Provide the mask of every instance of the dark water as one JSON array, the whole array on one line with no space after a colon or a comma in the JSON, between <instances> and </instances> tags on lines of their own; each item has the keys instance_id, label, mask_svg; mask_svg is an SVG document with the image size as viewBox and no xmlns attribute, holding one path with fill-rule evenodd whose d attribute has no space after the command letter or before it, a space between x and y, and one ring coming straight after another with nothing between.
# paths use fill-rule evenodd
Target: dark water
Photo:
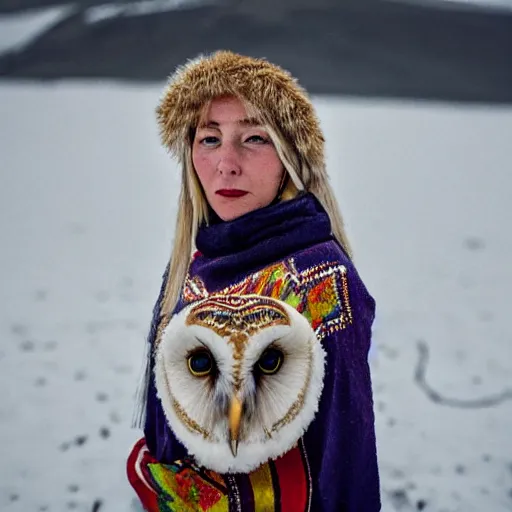
<instances>
[{"instance_id":1,"label":"dark water","mask_svg":"<svg viewBox=\"0 0 512 512\"><path fill-rule=\"evenodd\" d=\"M162 81L178 64L198 54L222 48L268 58L290 70L311 93L493 103L512 103L512 14L462 8L430 8L385 1L353 0L294 0L227 1L214 4L146 14L136 13L137 4L117 2L117 14L98 21L99 6L107 0L82 0L66 18L21 51L0 56L0 79L50 80L67 78L110 79L129 81ZM1 0L0 14L53 4L55 0Z\"/></svg>"}]
</instances>

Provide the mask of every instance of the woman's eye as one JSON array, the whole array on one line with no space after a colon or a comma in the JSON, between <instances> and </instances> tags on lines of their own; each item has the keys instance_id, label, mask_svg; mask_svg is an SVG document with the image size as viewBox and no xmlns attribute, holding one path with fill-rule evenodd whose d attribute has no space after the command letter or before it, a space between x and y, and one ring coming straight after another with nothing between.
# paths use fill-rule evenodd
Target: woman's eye
<instances>
[{"instance_id":1,"label":"woman's eye","mask_svg":"<svg viewBox=\"0 0 512 512\"><path fill-rule=\"evenodd\" d=\"M194 376L199 377L203 377L209 375L212 371L214 366L212 357L210 353L206 350L202 350L191 354L188 358L188 366L189 370Z\"/></svg>"},{"instance_id":2,"label":"woman's eye","mask_svg":"<svg viewBox=\"0 0 512 512\"><path fill-rule=\"evenodd\" d=\"M204 145L208 146L215 145L219 142L219 139L216 137L214 136L209 136L201 139L200 142L203 146Z\"/></svg>"},{"instance_id":3,"label":"woman's eye","mask_svg":"<svg viewBox=\"0 0 512 512\"><path fill-rule=\"evenodd\" d=\"M262 144L264 144L268 142L268 140L263 137L259 135L255 135L248 137L246 140L246 142L254 142Z\"/></svg>"},{"instance_id":4,"label":"woman's eye","mask_svg":"<svg viewBox=\"0 0 512 512\"><path fill-rule=\"evenodd\" d=\"M263 352L257 364L259 369L263 374L270 375L277 373L281 367L284 360L284 354L279 350L275 348L269 348Z\"/></svg>"}]
</instances>

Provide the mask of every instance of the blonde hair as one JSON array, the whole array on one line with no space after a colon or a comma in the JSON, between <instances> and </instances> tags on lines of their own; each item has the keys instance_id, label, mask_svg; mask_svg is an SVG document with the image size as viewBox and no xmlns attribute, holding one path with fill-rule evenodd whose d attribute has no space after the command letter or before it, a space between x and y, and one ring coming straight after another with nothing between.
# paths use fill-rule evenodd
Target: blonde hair
<instances>
[{"instance_id":1,"label":"blonde hair","mask_svg":"<svg viewBox=\"0 0 512 512\"><path fill-rule=\"evenodd\" d=\"M195 239L199 226L204 222L208 222L208 204L192 162L192 134L184 146L180 159L182 166L182 184L179 199L174 241L169 264L169 270L161 307L161 317L169 317L178 302L187 274L191 258L195 250ZM282 135L278 127L260 111L243 98L238 98L244 103L248 115L259 120L267 131L289 178L281 195L281 201L293 199L300 191L306 191L315 195L326 211L331 221L332 234L348 256L352 257L351 249L346 235L342 216L337 203L324 166L320 169L311 169L306 162L301 160L294 148ZM203 106L203 110L209 107L208 103Z\"/></svg>"}]
</instances>

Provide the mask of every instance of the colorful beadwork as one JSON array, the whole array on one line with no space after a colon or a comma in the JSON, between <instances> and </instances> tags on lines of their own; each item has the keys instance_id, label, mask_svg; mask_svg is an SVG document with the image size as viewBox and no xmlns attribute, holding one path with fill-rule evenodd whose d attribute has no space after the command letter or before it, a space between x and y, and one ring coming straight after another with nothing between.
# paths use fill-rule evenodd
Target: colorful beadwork
<instances>
[{"instance_id":1,"label":"colorful beadwork","mask_svg":"<svg viewBox=\"0 0 512 512\"><path fill-rule=\"evenodd\" d=\"M307 318L317 335L318 339L322 339L330 333L344 328L352 322L352 313L350 305L346 266L328 262L313 266L299 272L296 268L294 259L292 258L268 267L250 275L241 281L216 292L209 293L200 279L196 275L193 279L187 278L185 282L183 296L187 303L205 299L211 297L256 294L281 300L293 307Z\"/></svg>"},{"instance_id":2,"label":"colorful beadwork","mask_svg":"<svg viewBox=\"0 0 512 512\"><path fill-rule=\"evenodd\" d=\"M198 511L205 512L225 512L228 507L227 490L225 486L209 476L208 472L196 467L188 461L179 461L169 465L155 463L147 465L148 475L153 488L157 491L159 512L180 510L186 512Z\"/></svg>"},{"instance_id":3,"label":"colorful beadwork","mask_svg":"<svg viewBox=\"0 0 512 512\"><path fill-rule=\"evenodd\" d=\"M308 458L302 441L283 456L264 464L250 474L223 475L198 467L192 460L187 459L168 464L159 463L152 457L141 438L133 448L128 461L128 476L148 512L305 512L310 510L312 484Z\"/></svg>"},{"instance_id":4,"label":"colorful beadwork","mask_svg":"<svg viewBox=\"0 0 512 512\"><path fill-rule=\"evenodd\" d=\"M278 325L290 325L290 320L286 311L279 302L260 295L236 295L232 294L222 295L213 294L207 299L198 303L189 313L186 321L187 325L201 325L211 329L221 336L228 336L242 332L250 336L267 327Z\"/></svg>"}]
</instances>

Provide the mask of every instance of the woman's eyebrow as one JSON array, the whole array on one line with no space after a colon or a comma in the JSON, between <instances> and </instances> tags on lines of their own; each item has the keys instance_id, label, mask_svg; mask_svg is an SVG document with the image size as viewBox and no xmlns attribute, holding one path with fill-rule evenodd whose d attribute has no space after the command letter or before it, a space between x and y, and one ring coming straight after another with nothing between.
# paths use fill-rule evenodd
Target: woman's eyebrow
<instances>
[{"instance_id":1,"label":"woman's eyebrow","mask_svg":"<svg viewBox=\"0 0 512 512\"><path fill-rule=\"evenodd\" d=\"M218 122L210 120L209 121L205 121L201 122L198 126L198 129L206 129L211 128L218 129L219 125L220 126Z\"/></svg>"},{"instance_id":2,"label":"woman's eyebrow","mask_svg":"<svg viewBox=\"0 0 512 512\"><path fill-rule=\"evenodd\" d=\"M261 122L255 118L244 118L237 121L237 124L246 127L261 126ZM219 129L220 125L217 121L212 120L208 120L200 123L197 129Z\"/></svg>"},{"instance_id":3,"label":"woman's eyebrow","mask_svg":"<svg viewBox=\"0 0 512 512\"><path fill-rule=\"evenodd\" d=\"M243 126L261 126L261 125L260 121L255 118L246 118L239 120L238 123Z\"/></svg>"}]
</instances>

